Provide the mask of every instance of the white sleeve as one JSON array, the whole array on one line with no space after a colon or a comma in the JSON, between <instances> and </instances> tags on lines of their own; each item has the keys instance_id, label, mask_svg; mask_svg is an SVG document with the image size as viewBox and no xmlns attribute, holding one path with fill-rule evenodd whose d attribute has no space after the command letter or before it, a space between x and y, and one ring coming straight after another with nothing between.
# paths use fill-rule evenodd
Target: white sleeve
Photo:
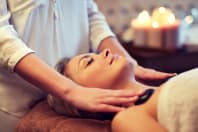
<instances>
[{"instance_id":1,"label":"white sleeve","mask_svg":"<svg viewBox=\"0 0 198 132\"><path fill-rule=\"evenodd\" d=\"M93 0L88 0L88 11L89 23L90 29L91 41L93 45L93 48L96 49L97 49L97 48L102 40L107 37L111 36L115 36L113 32L110 29L105 19L105 18L101 12L100 13L96 4Z\"/></svg>"},{"instance_id":2,"label":"white sleeve","mask_svg":"<svg viewBox=\"0 0 198 132\"><path fill-rule=\"evenodd\" d=\"M19 60L29 53L34 52L29 48L25 45L25 44L18 36L17 32L14 30L13 25L12 26L9 22L11 15L8 9L7 8L7 4L6 0L0 0L0 38L0 68L3 67L7 68L8 70L13 71L15 67L15 66Z\"/></svg>"}]
</instances>

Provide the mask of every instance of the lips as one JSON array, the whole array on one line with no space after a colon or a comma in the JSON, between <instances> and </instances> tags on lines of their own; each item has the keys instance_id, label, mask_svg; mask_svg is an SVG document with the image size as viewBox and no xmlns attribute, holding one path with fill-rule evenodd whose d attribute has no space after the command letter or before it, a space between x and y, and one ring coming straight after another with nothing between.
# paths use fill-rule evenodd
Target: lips
<instances>
[{"instance_id":1,"label":"lips","mask_svg":"<svg viewBox=\"0 0 198 132\"><path fill-rule=\"evenodd\" d=\"M110 65L120 57L117 55L112 55L109 62Z\"/></svg>"},{"instance_id":2,"label":"lips","mask_svg":"<svg viewBox=\"0 0 198 132\"><path fill-rule=\"evenodd\" d=\"M114 61L114 57L112 56L110 60L110 64L109 62L110 66L113 62Z\"/></svg>"}]
</instances>

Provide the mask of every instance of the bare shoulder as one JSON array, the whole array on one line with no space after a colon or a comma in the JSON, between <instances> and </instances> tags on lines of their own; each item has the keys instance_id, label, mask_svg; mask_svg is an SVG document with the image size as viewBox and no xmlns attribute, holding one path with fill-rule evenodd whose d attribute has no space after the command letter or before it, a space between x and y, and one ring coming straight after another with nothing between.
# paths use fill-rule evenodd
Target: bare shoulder
<instances>
[{"instance_id":1,"label":"bare shoulder","mask_svg":"<svg viewBox=\"0 0 198 132\"><path fill-rule=\"evenodd\" d=\"M157 102L158 96L160 92L160 89L157 89L147 102L141 105L136 105L129 108L118 113L113 119L112 124L112 128L113 132L124 132L122 131L128 132L135 131L139 132L140 131L142 132L151 131L155 130L159 132L163 131L164 132L165 130L158 122L156 115ZM145 126L143 127L139 127L140 125Z\"/></svg>"},{"instance_id":2,"label":"bare shoulder","mask_svg":"<svg viewBox=\"0 0 198 132\"><path fill-rule=\"evenodd\" d=\"M125 122L128 119L136 119L140 118L140 116L144 115L144 116L146 115L154 119L155 120L157 120L157 107L158 97L161 90L161 87L160 87L156 89L154 93L147 102L141 105L135 105L130 107L125 110L122 111L117 114L116 114L115 118L123 119L122 117L123 115ZM127 118L124 117L129 117Z\"/></svg>"}]
</instances>

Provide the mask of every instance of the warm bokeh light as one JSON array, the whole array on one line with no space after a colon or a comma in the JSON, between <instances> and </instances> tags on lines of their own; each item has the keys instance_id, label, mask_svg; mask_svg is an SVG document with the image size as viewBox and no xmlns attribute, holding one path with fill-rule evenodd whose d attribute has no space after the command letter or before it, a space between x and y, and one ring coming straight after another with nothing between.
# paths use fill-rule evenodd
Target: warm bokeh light
<instances>
[{"instance_id":1,"label":"warm bokeh light","mask_svg":"<svg viewBox=\"0 0 198 132\"><path fill-rule=\"evenodd\" d=\"M185 19L184 19L187 24L189 24L193 23L194 20L192 16L190 15L188 16L186 16Z\"/></svg>"},{"instance_id":2,"label":"warm bokeh light","mask_svg":"<svg viewBox=\"0 0 198 132\"><path fill-rule=\"evenodd\" d=\"M173 24L175 21L175 16L171 10L167 8L163 7L158 7L160 8L157 8L153 11L152 16L152 20L154 21L156 21L160 24L158 25L165 26L171 24Z\"/></svg>"},{"instance_id":3,"label":"warm bokeh light","mask_svg":"<svg viewBox=\"0 0 198 132\"><path fill-rule=\"evenodd\" d=\"M160 25L159 24L157 21L153 21L155 22L152 22L152 27L155 28L159 28Z\"/></svg>"},{"instance_id":4,"label":"warm bokeh light","mask_svg":"<svg viewBox=\"0 0 198 132\"><path fill-rule=\"evenodd\" d=\"M173 14L171 14L169 15L167 20L168 24L173 24L176 20L175 15Z\"/></svg>"},{"instance_id":5,"label":"warm bokeh light","mask_svg":"<svg viewBox=\"0 0 198 132\"><path fill-rule=\"evenodd\" d=\"M144 23L146 21L150 21L151 18L148 12L149 11L143 10L145 11L140 12L138 16L138 18L137 18L140 23Z\"/></svg>"},{"instance_id":6,"label":"warm bokeh light","mask_svg":"<svg viewBox=\"0 0 198 132\"><path fill-rule=\"evenodd\" d=\"M138 17L132 21L132 26L138 27L142 26L143 27L150 27L157 28L165 26L167 26L175 24L177 20L176 20L175 16L171 10L167 8L163 7L159 7L159 8L154 9L151 16L150 15L148 11L144 10L143 11L139 13ZM189 17L187 21L190 22L190 18Z\"/></svg>"},{"instance_id":7,"label":"warm bokeh light","mask_svg":"<svg viewBox=\"0 0 198 132\"><path fill-rule=\"evenodd\" d=\"M135 18L132 22L132 25L134 25L138 27L149 27L151 24L151 18L148 12L149 11L143 10L145 11L140 12L136 20Z\"/></svg>"}]
</instances>

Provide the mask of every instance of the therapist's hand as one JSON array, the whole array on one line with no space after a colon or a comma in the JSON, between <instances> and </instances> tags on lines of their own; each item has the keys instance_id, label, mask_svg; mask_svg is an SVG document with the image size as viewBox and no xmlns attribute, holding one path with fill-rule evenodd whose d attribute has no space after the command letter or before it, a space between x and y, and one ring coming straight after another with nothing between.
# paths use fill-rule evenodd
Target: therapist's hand
<instances>
[{"instance_id":1,"label":"therapist's hand","mask_svg":"<svg viewBox=\"0 0 198 132\"><path fill-rule=\"evenodd\" d=\"M125 109L124 107L120 107L123 106L133 103L137 100L139 95L143 93L143 91L135 92L134 92L130 90L111 90L95 88L88 88L82 87L80 88L73 88L67 95L67 99L65 99L71 103L71 104L80 109L92 112L118 112Z\"/></svg>"},{"instance_id":2,"label":"therapist's hand","mask_svg":"<svg viewBox=\"0 0 198 132\"><path fill-rule=\"evenodd\" d=\"M175 73L166 73L154 70L155 69L145 68L141 66L137 65L134 67L135 77L137 80L143 80L141 81L148 80L153 80L153 81L157 80L161 80L165 79L164 80L174 76L177 74Z\"/></svg>"}]
</instances>

